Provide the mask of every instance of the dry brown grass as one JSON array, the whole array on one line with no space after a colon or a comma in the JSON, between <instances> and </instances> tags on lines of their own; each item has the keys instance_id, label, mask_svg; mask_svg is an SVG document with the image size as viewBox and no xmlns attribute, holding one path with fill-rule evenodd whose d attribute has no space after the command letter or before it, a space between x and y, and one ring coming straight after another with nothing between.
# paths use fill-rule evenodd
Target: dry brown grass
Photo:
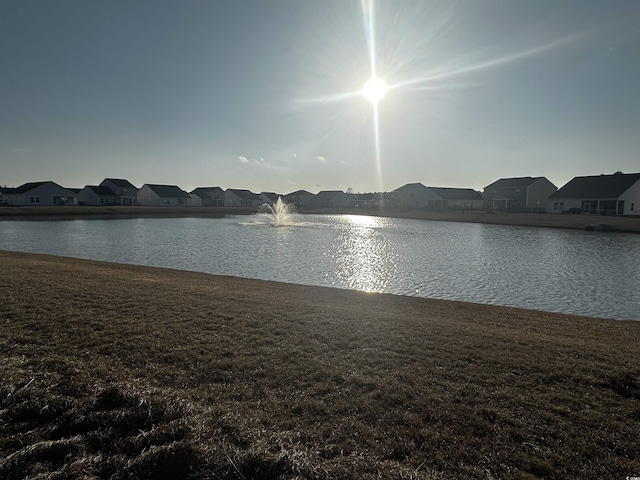
<instances>
[{"instance_id":1,"label":"dry brown grass","mask_svg":"<svg viewBox=\"0 0 640 480\"><path fill-rule=\"evenodd\" d=\"M0 354L0 478L69 478L356 479L535 478L598 479L640 474L640 323L603 320L496 307L328 289L1 251Z\"/></svg>"}]
</instances>

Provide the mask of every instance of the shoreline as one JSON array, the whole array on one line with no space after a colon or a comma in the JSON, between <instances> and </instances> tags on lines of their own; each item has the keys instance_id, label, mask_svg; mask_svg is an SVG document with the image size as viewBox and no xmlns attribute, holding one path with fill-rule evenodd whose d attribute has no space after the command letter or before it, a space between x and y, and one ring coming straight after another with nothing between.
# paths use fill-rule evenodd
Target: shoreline
<instances>
[{"instance_id":1,"label":"shoreline","mask_svg":"<svg viewBox=\"0 0 640 480\"><path fill-rule=\"evenodd\" d=\"M601 319L460 302L376 294L34 254L0 251L2 299L0 310L0 476L15 478L39 475L77 477L122 475L144 479L172 469L172 478L249 478L272 473L274 478L416 479L475 478L620 478L640 472L640 448L637 443L638 403L640 396L640 322Z\"/></svg>"},{"instance_id":2,"label":"shoreline","mask_svg":"<svg viewBox=\"0 0 640 480\"><path fill-rule=\"evenodd\" d=\"M339 209L304 209L298 214L365 215L422 220L475 223L550 228L556 228L586 230L601 230L605 232L640 233L640 218L596 215L576 215L525 213L489 213L482 211L450 211L442 212L413 209L386 209L343 208ZM67 207L0 207L0 220L34 221L109 219L188 217L219 218L228 215L250 215L256 213L256 208L234 207L104 207L69 206Z\"/></svg>"}]
</instances>

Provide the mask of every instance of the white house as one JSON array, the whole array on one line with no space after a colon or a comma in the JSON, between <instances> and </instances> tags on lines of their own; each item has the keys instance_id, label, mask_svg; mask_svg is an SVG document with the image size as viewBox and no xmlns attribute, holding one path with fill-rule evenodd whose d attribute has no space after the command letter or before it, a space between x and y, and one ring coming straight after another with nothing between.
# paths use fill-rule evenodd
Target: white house
<instances>
[{"instance_id":1,"label":"white house","mask_svg":"<svg viewBox=\"0 0 640 480\"><path fill-rule=\"evenodd\" d=\"M584 176L574 178L555 193L548 198L546 213L560 213L565 212L591 214L626 215L640 215L640 173L629 174L617 173L610 175Z\"/></svg>"},{"instance_id":2,"label":"white house","mask_svg":"<svg viewBox=\"0 0 640 480\"><path fill-rule=\"evenodd\" d=\"M76 205L76 194L72 191L57 184L51 181L46 181L42 182L29 182L15 188L8 188L3 190L3 202L9 205L24 206L61 206Z\"/></svg>"},{"instance_id":3,"label":"white house","mask_svg":"<svg viewBox=\"0 0 640 480\"><path fill-rule=\"evenodd\" d=\"M230 207L255 207L255 209L266 202L258 195L248 190L238 189L227 189L225 192L225 206Z\"/></svg>"},{"instance_id":4,"label":"white house","mask_svg":"<svg viewBox=\"0 0 640 480\"><path fill-rule=\"evenodd\" d=\"M138 205L147 206L188 206L188 203L191 198L187 192L174 185L145 184L137 191L137 201Z\"/></svg>"}]
</instances>

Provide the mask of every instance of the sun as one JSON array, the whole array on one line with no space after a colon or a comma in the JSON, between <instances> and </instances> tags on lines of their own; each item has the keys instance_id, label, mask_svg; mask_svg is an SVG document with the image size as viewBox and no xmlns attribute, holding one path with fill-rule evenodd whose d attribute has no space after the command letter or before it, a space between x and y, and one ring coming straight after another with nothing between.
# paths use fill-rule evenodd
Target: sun
<instances>
[{"instance_id":1,"label":"sun","mask_svg":"<svg viewBox=\"0 0 640 480\"><path fill-rule=\"evenodd\" d=\"M369 80L365 84L360 93L371 102L376 105L384 96L387 92L388 88L383 80L374 76Z\"/></svg>"}]
</instances>

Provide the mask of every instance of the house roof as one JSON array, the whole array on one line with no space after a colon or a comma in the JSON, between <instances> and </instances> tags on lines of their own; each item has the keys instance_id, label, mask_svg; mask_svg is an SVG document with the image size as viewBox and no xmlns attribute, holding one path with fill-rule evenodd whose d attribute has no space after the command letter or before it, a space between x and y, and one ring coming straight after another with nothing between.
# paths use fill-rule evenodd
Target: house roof
<instances>
[{"instance_id":1,"label":"house roof","mask_svg":"<svg viewBox=\"0 0 640 480\"><path fill-rule=\"evenodd\" d=\"M233 193L240 198L244 200L262 201L262 199L256 194L248 190L244 189L227 189L227 192L231 192Z\"/></svg>"},{"instance_id":2,"label":"house roof","mask_svg":"<svg viewBox=\"0 0 640 480\"><path fill-rule=\"evenodd\" d=\"M326 201L330 200L334 198L338 195L346 195L345 192L341 191L321 191L315 195L314 200L315 201Z\"/></svg>"},{"instance_id":3,"label":"house roof","mask_svg":"<svg viewBox=\"0 0 640 480\"><path fill-rule=\"evenodd\" d=\"M541 179L546 177L517 177L515 178L503 178L496 181L486 186L484 190L491 188L506 188L523 187L527 187Z\"/></svg>"},{"instance_id":4,"label":"house roof","mask_svg":"<svg viewBox=\"0 0 640 480\"><path fill-rule=\"evenodd\" d=\"M101 196L116 196L116 193L108 187L104 186L93 186L87 185L85 188L91 189L96 195Z\"/></svg>"},{"instance_id":5,"label":"house roof","mask_svg":"<svg viewBox=\"0 0 640 480\"><path fill-rule=\"evenodd\" d=\"M216 192L214 193L219 193L223 192L222 188L218 187L198 187L190 192L191 195L195 195L200 198L205 199L213 199L210 194Z\"/></svg>"},{"instance_id":6,"label":"house roof","mask_svg":"<svg viewBox=\"0 0 640 480\"><path fill-rule=\"evenodd\" d=\"M283 198L285 196L272 192L262 192L259 196L264 199L266 199L270 202L275 204L278 200L279 198Z\"/></svg>"},{"instance_id":7,"label":"house roof","mask_svg":"<svg viewBox=\"0 0 640 480\"><path fill-rule=\"evenodd\" d=\"M548 198L603 198L610 199L619 197L633 185L640 180L640 173L630 174L617 173L612 175L584 176L574 178L564 186Z\"/></svg>"},{"instance_id":8,"label":"house roof","mask_svg":"<svg viewBox=\"0 0 640 480\"><path fill-rule=\"evenodd\" d=\"M103 181L108 181L118 188L129 188L134 189L138 189L128 181L124 179L105 178L106 179Z\"/></svg>"},{"instance_id":9,"label":"house roof","mask_svg":"<svg viewBox=\"0 0 640 480\"><path fill-rule=\"evenodd\" d=\"M165 185L149 184L145 185L152 190L155 194L162 198L191 198L188 193L184 191L178 187L174 185Z\"/></svg>"},{"instance_id":10,"label":"house roof","mask_svg":"<svg viewBox=\"0 0 640 480\"><path fill-rule=\"evenodd\" d=\"M54 183L52 182L47 181L43 181L41 182L32 182L26 183L20 186L15 188L12 193L21 194L23 194L43 185L49 183Z\"/></svg>"},{"instance_id":11,"label":"house roof","mask_svg":"<svg viewBox=\"0 0 640 480\"><path fill-rule=\"evenodd\" d=\"M415 183L408 183L400 187L399 187L392 191L395 192L399 191L408 187L420 187L424 189L427 188L426 186L421 183L417 182L413 182Z\"/></svg>"},{"instance_id":12,"label":"house roof","mask_svg":"<svg viewBox=\"0 0 640 480\"><path fill-rule=\"evenodd\" d=\"M431 190L438 195L441 199L474 200L482 200L483 198L481 193L472 189L462 188L454 188L432 187L427 187Z\"/></svg>"},{"instance_id":13,"label":"house roof","mask_svg":"<svg viewBox=\"0 0 640 480\"><path fill-rule=\"evenodd\" d=\"M299 191L292 192L286 195L287 197L290 196L294 196L311 195L315 195L305 190L297 190Z\"/></svg>"}]
</instances>

